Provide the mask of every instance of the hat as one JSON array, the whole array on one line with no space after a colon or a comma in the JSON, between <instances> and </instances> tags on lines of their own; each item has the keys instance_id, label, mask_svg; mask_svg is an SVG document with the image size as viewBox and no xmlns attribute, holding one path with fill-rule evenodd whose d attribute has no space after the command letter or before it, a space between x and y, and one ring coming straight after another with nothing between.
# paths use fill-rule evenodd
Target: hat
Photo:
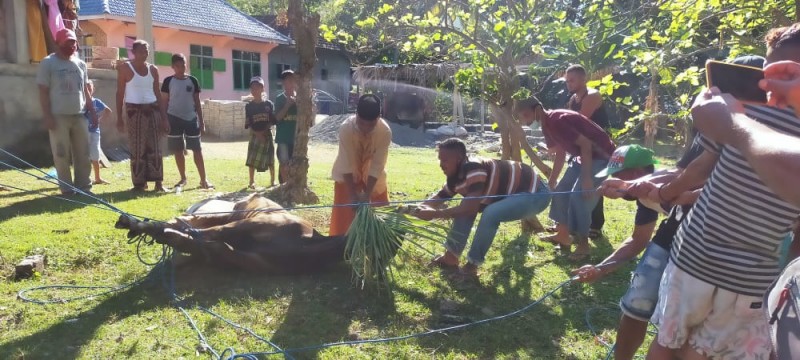
<instances>
[{"instance_id":1,"label":"hat","mask_svg":"<svg viewBox=\"0 0 800 360\"><path fill-rule=\"evenodd\" d=\"M767 60L763 57L755 55L745 55L736 58L730 62L734 64L749 66L759 68L759 69L764 68L766 61Z\"/></svg>"},{"instance_id":2,"label":"hat","mask_svg":"<svg viewBox=\"0 0 800 360\"><path fill-rule=\"evenodd\" d=\"M654 158L654 152L650 149L635 144L633 145L627 145L618 147L611 156L606 168L602 170L595 175L597 177L606 177L623 170L644 167L656 164L659 162Z\"/></svg>"},{"instance_id":3,"label":"hat","mask_svg":"<svg viewBox=\"0 0 800 360\"><path fill-rule=\"evenodd\" d=\"M381 101L376 95L372 94L365 94L360 97L357 106L357 114L361 119L371 121L375 120L380 117L381 111Z\"/></svg>"},{"instance_id":4,"label":"hat","mask_svg":"<svg viewBox=\"0 0 800 360\"><path fill-rule=\"evenodd\" d=\"M56 44L60 44L68 40L73 40L77 41L77 39L76 35L72 30L64 28L66 29L64 29L59 30L56 34Z\"/></svg>"},{"instance_id":5,"label":"hat","mask_svg":"<svg viewBox=\"0 0 800 360\"><path fill-rule=\"evenodd\" d=\"M290 69L287 69L282 71L279 77L280 80L284 80L288 77L294 75L295 73L294 71Z\"/></svg>"},{"instance_id":6,"label":"hat","mask_svg":"<svg viewBox=\"0 0 800 360\"><path fill-rule=\"evenodd\" d=\"M265 84L265 83L262 77L258 76L255 76L251 78L249 84L256 83L258 83L262 85L263 87Z\"/></svg>"}]
</instances>

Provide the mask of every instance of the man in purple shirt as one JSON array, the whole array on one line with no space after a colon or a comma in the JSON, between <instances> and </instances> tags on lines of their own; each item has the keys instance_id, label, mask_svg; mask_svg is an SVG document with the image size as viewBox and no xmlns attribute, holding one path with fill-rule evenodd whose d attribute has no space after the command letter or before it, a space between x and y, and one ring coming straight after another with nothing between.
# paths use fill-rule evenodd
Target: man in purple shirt
<instances>
[{"instance_id":1,"label":"man in purple shirt","mask_svg":"<svg viewBox=\"0 0 800 360\"><path fill-rule=\"evenodd\" d=\"M564 252L569 252L571 248L570 234L574 234L576 246L575 252L569 256L571 261L580 261L589 256L588 238L591 221L591 213L599 200L599 195L594 191L604 179L593 176L606 167L610 156L615 151L615 146L606 132L591 120L579 113L569 110L546 110L538 99L532 97L516 102L515 111L521 121L529 125L537 120L540 124L549 150L555 157L553 170L549 178L549 186L555 192L551 206L550 218L557 223L555 235L542 239L559 245ZM573 156L562 179L558 182L558 178L565 163L567 154ZM569 194L558 194L565 192L574 192Z\"/></svg>"}]
</instances>

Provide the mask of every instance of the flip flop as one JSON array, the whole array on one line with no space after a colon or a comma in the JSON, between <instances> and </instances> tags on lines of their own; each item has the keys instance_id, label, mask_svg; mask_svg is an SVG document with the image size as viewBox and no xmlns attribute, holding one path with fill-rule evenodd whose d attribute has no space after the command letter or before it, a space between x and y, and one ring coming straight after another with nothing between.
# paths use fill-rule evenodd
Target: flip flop
<instances>
[{"instance_id":1,"label":"flip flop","mask_svg":"<svg viewBox=\"0 0 800 360\"><path fill-rule=\"evenodd\" d=\"M187 181L185 180L181 180L173 186L173 188L184 187L187 185Z\"/></svg>"}]
</instances>

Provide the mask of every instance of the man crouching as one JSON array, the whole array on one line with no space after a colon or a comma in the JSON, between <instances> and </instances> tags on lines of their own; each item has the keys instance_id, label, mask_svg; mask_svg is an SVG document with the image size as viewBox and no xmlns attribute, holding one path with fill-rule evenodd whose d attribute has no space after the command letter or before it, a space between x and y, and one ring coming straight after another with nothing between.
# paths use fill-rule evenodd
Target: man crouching
<instances>
[{"instance_id":1,"label":"man crouching","mask_svg":"<svg viewBox=\"0 0 800 360\"><path fill-rule=\"evenodd\" d=\"M438 155L440 166L446 178L446 182L441 191L427 201L413 214L424 220L443 218L453 219L453 224L447 238L444 254L435 258L430 265L445 268L458 268L459 258L464 250L473 225L479 213L482 213L473 241L467 256L467 262L457 273L458 278L476 278L478 273L478 268L483 262L501 223L532 217L543 211L549 205L551 197L549 188L538 176L530 166L518 162L498 160L472 160L468 158L465 145L460 139L452 138L441 142L438 147ZM439 209L443 202L458 194L464 197L459 205L446 209Z\"/></svg>"}]
</instances>

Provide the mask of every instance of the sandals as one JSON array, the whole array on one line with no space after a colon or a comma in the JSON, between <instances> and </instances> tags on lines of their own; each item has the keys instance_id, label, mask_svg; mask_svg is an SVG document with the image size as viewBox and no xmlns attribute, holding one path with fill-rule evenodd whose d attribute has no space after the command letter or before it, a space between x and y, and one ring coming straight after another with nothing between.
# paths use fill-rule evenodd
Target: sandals
<instances>
[{"instance_id":1,"label":"sandals","mask_svg":"<svg viewBox=\"0 0 800 360\"><path fill-rule=\"evenodd\" d=\"M184 187L187 185L187 181L184 179L185 180L181 180L173 186L173 188Z\"/></svg>"}]
</instances>

